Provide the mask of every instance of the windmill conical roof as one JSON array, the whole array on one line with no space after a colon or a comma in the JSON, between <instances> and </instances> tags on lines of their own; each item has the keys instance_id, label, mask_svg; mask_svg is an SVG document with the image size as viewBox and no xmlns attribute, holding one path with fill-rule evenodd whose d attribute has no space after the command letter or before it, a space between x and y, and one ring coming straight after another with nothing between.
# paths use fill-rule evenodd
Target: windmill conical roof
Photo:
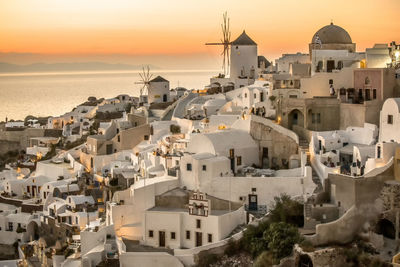
<instances>
[{"instance_id":1,"label":"windmill conical roof","mask_svg":"<svg viewBox=\"0 0 400 267\"><path fill-rule=\"evenodd\" d=\"M160 76L158 76L153 79L148 82L170 82L164 78Z\"/></svg>"},{"instance_id":2,"label":"windmill conical roof","mask_svg":"<svg viewBox=\"0 0 400 267\"><path fill-rule=\"evenodd\" d=\"M235 40L232 43L232 45L257 45L246 33L244 30L241 35Z\"/></svg>"}]
</instances>

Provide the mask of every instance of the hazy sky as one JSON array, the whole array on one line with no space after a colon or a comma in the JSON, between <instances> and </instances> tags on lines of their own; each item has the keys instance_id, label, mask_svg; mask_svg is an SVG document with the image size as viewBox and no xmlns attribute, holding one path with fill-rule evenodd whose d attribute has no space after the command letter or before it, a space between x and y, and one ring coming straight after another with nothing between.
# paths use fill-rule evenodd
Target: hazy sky
<instances>
[{"instance_id":1,"label":"hazy sky","mask_svg":"<svg viewBox=\"0 0 400 267\"><path fill-rule=\"evenodd\" d=\"M346 29L357 44L357 50L362 51L376 43L388 43L394 40L400 42L400 0L336 0L332 1L316 0L143 0L0 0L0 61L27 63L35 61L56 61L99 60L111 62L125 62L142 64L147 62L165 67L171 66L173 60L182 65L201 68L220 66L219 48L205 46L204 42L220 40L221 34L220 24L222 20L222 12L227 11L231 21L232 38L237 37L244 29L259 44L259 54L263 54L269 59L274 59L282 53L305 52L314 33L320 28L330 23L332 18L334 23Z\"/></svg>"}]
</instances>

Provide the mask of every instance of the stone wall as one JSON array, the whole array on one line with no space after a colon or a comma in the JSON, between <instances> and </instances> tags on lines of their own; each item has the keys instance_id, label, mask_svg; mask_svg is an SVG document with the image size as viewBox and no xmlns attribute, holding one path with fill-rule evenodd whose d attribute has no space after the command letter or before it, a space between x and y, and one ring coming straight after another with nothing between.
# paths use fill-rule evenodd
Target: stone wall
<instances>
[{"instance_id":1,"label":"stone wall","mask_svg":"<svg viewBox=\"0 0 400 267\"><path fill-rule=\"evenodd\" d=\"M298 144L291 138L282 134L267 126L261 123L256 122L252 120L250 127L250 134L253 138L258 143L259 147L259 165L265 167L274 167L275 164L279 168L285 168L284 163L289 161L290 156L298 154ZM263 166L262 161L263 151L263 147L268 148L268 166Z\"/></svg>"},{"instance_id":2,"label":"stone wall","mask_svg":"<svg viewBox=\"0 0 400 267\"><path fill-rule=\"evenodd\" d=\"M353 127L364 127L364 123L370 123L379 126L379 122L380 112L383 102L378 100L373 101L367 101L362 104L358 104L342 103L340 105L340 129L344 130L348 127L352 126Z\"/></svg>"},{"instance_id":3,"label":"stone wall","mask_svg":"<svg viewBox=\"0 0 400 267\"><path fill-rule=\"evenodd\" d=\"M358 206L359 205L369 203L373 203L380 195L380 193L386 181L393 180L393 166L392 166L378 175L371 177L354 177L345 175L330 173L325 184L325 191L331 195L331 200L333 204L340 205L342 209L347 210L354 205Z\"/></svg>"},{"instance_id":4,"label":"stone wall","mask_svg":"<svg viewBox=\"0 0 400 267\"><path fill-rule=\"evenodd\" d=\"M19 145L19 149L26 149L30 144L30 138L37 137L60 137L62 133L62 130L50 129L27 128L23 130L0 130L0 142L15 143L9 147L5 146L0 143L0 154L8 152L2 149L5 149L9 148L14 149L17 142Z\"/></svg>"},{"instance_id":5,"label":"stone wall","mask_svg":"<svg viewBox=\"0 0 400 267\"><path fill-rule=\"evenodd\" d=\"M10 151L22 150L23 148L20 144L19 142L15 141L10 141L0 140L0 155L4 154Z\"/></svg>"}]
</instances>

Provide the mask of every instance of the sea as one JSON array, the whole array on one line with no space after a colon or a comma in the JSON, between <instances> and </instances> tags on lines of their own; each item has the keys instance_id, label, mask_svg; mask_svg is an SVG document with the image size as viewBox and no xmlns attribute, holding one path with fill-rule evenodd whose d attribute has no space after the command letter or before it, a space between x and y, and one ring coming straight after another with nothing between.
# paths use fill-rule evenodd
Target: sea
<instances>
[{"instance_id":1,"label":"sea","mask_svg":"<svg viewBox=\"0 0 400 267\"><path fill-rule=\"evenodd\" d=\"M141 85L135 83L140 81L139 71L87 71L83 72L59 72L37 73L0 73L0 121L5 121L5 119L23 120L27 115L40 116L58 116L70 111L76 106L86 101L90 96L94 96L98 98L111 98L121 94L127 94L133 96L138 96ZM209 84L209 78L218 74L218 70L158 70L154 72L153 77L159 75L170 81L170 88L180 87L184 87L188 89L200 89Z\"/></svg>"}]
</instances>

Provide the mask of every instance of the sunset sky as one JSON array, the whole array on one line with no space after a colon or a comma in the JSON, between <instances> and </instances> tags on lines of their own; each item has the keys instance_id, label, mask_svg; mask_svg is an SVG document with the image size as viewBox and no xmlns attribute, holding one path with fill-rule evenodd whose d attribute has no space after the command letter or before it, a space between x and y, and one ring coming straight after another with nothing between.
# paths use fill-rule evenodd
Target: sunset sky
<instances>
[{"instance_id":1,"label":"sunset sky","mask_svg":"<svg viewBox=\"0 0 400 267\"><path fill-rule=\"evenodd\" d=\"M346 29L357 44L357 50L362 51L376 43L388 43L394 40L400 42L400 0L337 0L333 1L317 0L200 0L148 0L144 1L130 0L0 0L0 61L18 63L100 60L113 63L121 62L142 64L146 63L157 64L163 67L178 67L170 64L173 58L178 65L203 68L220 66L219 48L205 46L204 42L219 41L221 34L220 26L223 11L227 11L231 21L232 39L244 30L259 44L259 54L263 54L269 59L274 59L283 53L306 52L313 34L320 28L332 21Z\"/></svg>"}]
</instances>

